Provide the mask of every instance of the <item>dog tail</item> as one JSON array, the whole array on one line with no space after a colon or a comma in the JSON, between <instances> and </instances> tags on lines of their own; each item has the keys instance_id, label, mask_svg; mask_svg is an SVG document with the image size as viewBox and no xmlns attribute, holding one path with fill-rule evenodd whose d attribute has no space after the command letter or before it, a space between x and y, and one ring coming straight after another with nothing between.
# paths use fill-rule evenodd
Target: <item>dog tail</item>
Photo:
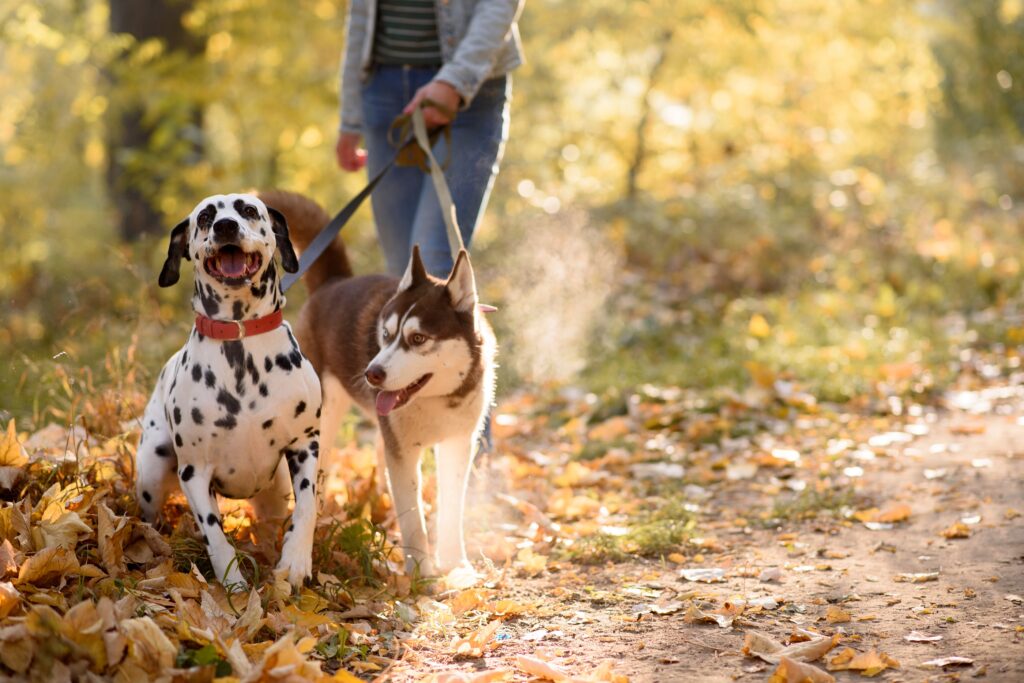
<instances>
[{"instance_id":1,"label":"dog tail","mask_svg":"<svg viewBox=\"0 0 1024 683\"><path fill-rule=\"evenodd\" d=\"M300 253L306 249L320 231L330 221L330 217L322 207L313 200L301 194L276 189L258 191L258 196L267 206L281 212L285 216L289 229L289 234L294 248ZM339 236L332 243L303 276L307 289L311 293L326 282L335 278L346 278L352 276L352 272L344 245Z\"/></svg>"}]
</instances>

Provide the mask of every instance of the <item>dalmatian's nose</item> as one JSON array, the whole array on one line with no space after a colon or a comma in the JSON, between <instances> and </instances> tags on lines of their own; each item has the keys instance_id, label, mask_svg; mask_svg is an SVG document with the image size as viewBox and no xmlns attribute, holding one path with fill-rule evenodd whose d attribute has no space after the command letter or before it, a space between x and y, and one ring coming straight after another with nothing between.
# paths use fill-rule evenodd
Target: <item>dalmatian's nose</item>
<instances>
[{"instance_id":1,"label":"dalmatian's nose","mask_svg":"<svg viewBox=\"0 0 1024 683\"><path fill-rule=\"evenodd\" d=\"M239 225L234 219L225 218L216 221L213 225L213 231L215 239L220 242L225 242L237 239L239 232Z\"/></svg>"}]
</instances>

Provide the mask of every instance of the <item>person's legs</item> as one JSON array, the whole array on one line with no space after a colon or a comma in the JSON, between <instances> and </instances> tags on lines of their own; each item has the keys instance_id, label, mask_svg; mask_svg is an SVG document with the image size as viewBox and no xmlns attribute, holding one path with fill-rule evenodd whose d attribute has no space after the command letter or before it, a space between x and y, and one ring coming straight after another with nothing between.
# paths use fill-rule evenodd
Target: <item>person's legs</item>
<instances>
[{"instance_id":1,"label":"person's legs","mask_svg":"<svg viewBox=\"0 0 1024 683\"><path fill-rule=\"evenodd\" d=\"M440 163L448 162L445 175L455 206L460 232L468 249L476 227L485 209L507 137L510 83L507 76L491 80L484 84L468 109L457 114L452 127L450 153L444 137L439 138L433 152ZM423 261L429 273L445 279L454 265L436 192L429 178L424 177L412 225L411 244L419 244Z\"/></svg>"},{"instance_id":2,"label":"person's legs","mask_svg":"<svg viewBox=\"0 0 1024 683\"><path fill-rule=\"evenodd\" d=\"M411 250L411 238L418 197L425 181L424 175L418 168L395 166L383 177L371 196L374 219L382 251L385 257L388 273L400 276L406 268ZM372 178L394 157L395 149L388 138L388 132L391 124L421 85L418 71L398 66L381 66L376 69L370 80L363 88L363 137L367 152L367 176Z\"/></svg>"}]
</instances>

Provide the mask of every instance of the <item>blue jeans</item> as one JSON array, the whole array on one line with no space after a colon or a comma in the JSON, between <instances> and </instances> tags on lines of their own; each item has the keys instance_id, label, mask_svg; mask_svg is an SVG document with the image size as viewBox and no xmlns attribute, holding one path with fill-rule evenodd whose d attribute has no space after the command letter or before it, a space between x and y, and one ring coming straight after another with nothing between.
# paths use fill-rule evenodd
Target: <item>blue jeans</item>
<instances>
[{"instance_id":1,"label":"blue jeans","mask_svg":"<svg viewBox=\"0 0 1024 683\"><path fill-rule=\"evenodd\" d=\"M468 249L475 229L484 211L498 168L508 131L508 108L511 82L506 76L485 81L468 109L458 112L452 126L450 151L442 136L434 147L435 157L442 163L449 158L445 174L452 196L463 241ZM398 166L389 171L380 182L371 198L378 236L390 274L400 275L406 270L413 244L419 244L426 270L437 277L447 278L453 265L445 227L434 187L428 175L417 168ZM362 90L364 142L368 153L367 169L371 178L392 159L395 151L388 139L388 128L417 91L436 75L436 69L405 66L378 65Z\"/></svg>"}]
</instances>

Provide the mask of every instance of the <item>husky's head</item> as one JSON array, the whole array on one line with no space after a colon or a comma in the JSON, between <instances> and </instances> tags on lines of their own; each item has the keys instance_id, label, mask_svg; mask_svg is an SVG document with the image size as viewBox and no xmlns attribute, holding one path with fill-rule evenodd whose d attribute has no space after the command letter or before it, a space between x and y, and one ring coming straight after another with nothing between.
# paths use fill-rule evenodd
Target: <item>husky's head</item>
<instances>
[{"instance_id":1,"label":"husky's head","mask_svg":"<svg viewBox=\"0 0 1024 683\"><path fill-rule=\"evenodd\" d=\"M418 248L414 246L411 260L394 296L382 309L377 325L377 334L380 350L365 372L367 382L379 390L376 400L377 413L383 417L417 397L462 395L478 384L481 370L476 285L468 254L461 250L447 282L427 275Z\"/></svg>"},{"instance_id":2,"label":"husky's head","mask_svg":"<svg viewBox=\"0 0 1024 683\"><path fill-rule=\"evenodd\" d=\"M283 215L250 194L213 195L200 202L187 217L173 229L166 259L158 282L163 288L178 282L181 257L195 261L196 310L210 317L232 317L237 319L254 312L266 298L268 304L278 304L279 291L273 257L276 251L280 253L284 270L294 272L299 264L289 239L287 224Z\"/></svg>"}]
</instances>

